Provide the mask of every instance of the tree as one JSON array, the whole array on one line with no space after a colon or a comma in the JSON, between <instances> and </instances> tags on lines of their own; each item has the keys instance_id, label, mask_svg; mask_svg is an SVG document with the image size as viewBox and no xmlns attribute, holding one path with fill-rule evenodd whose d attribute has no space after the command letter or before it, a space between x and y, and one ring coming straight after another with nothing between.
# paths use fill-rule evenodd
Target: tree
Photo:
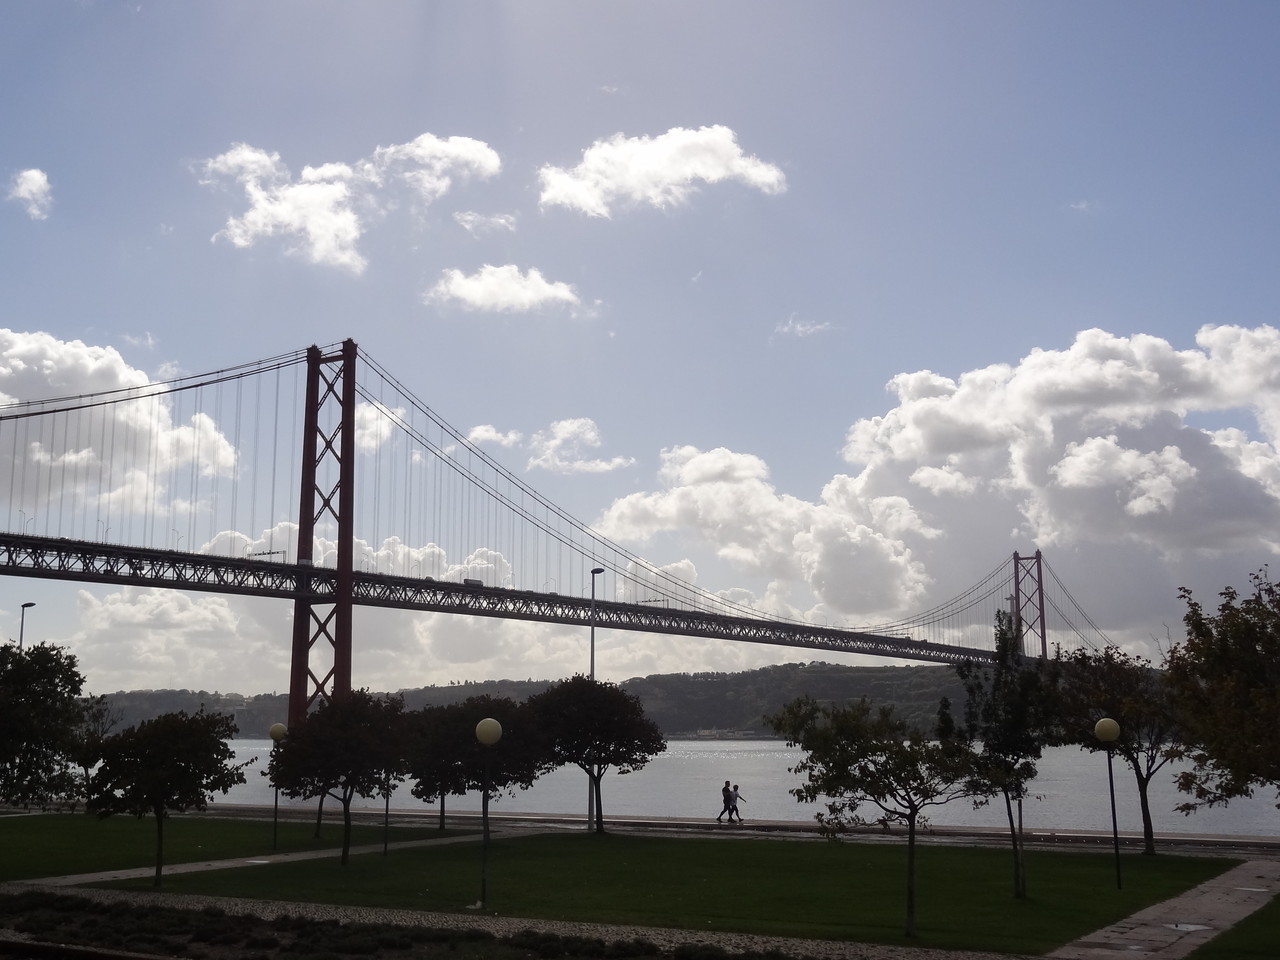
<instances>
[{"instance_id":1,"label":"tree","mask_svg":"<svg viewBox=\"0 0 1280 960\"><path fill-rule=\"evenodd\" d=\"M425 802L439 801L439 830L445 830L445 796L463 794L473 785L467 761L474 738L474 723L468 730L466 718L459 704L449 705L431 705L406 714L406 772L413 781L412 794Z\"/></svg>"},{"instance_id":2,"label":"tree","mask_svg":"<svg viewBox=\"0 0 1280 960\"><path fill-rule=\"evenodd\" d=\"M445 829L445 795L459 795L482 786L484 758L490 761L490 789L511 792L516 786L526 788L552 765L538 725L525 704L518 704L509 698L478 695L456 704L428 707L405 714L407 774L414 782L411 793L426 803L439 799L439 828ZM476 723L489 716L501 723L503 731L501 739L491 747L484 747L476 740Z\"/></svg>"},{"instance_id":3,"label":"tree","mask_svg":"<svg viewBox=\"0 0 1280 960\"><path fill-rule=\"evenodd\" d=\"M47 808L75 792L69 752L74 742L74 732L81 714L78 700L84 683L74 656L53 645L39 644L20 650L12 644L0 646L0 800L9 804Z\"/></svg>"},{"instance_id":4,"label":"tree","mask_svg":"<svg viewBox=\"0 0 1280 960\"><path fill-rule=\"evenodd\" d=\"M537 726L541 730L552 766L576 765L589 776L594 787L595 806L592 815L595 832L604 833L601 783L604 773L613 768L623 775L642 768L654 757L666 749L667 743L660 730L645 714L640 700L615 685L577 675L529 698L527 704Z\"/></svg>"},{"instance_id":5,"label":"tree","mask_svg":"<svg viewBox=\"0 0 1280 960\"><path fill-rule=\"evenodd\" d=\"M804 758L790 772L807 776L807 783L791 791L801 803L826 799L826 812L815 815L823 835L835 840L853 827L869 823L859 809L867 803L879 809L885 822L901 822L907 825L906 915L905 936L916 936L916 833L927 808L974 795L972 754L964 740L950 735L933 740L894 715L892 706L875 707L865 698L845 706L824 705L806 696L787 704L779 714L766 718L773 730L804 751Z\"/></svg>"},{"instance_id":6,"label":"tree","mask_svg":"<svg viewBox=\"0 0 1280 960\"><path fill-rule=\"evenodd\" d=\"M1234 797L1249 797L1256 786L1280 787L1280 738L1276 737L1275 722L1280 713L1280 593L1265 569L1251 577L1253 594L1243 598L1230 586L1222 591L1216 615L1208 615L1186 587L1179 592L1186 603L1186 639L1167 654L1167 670L1171 694L1177 710L1185 745L1177 754L1190 760L1193 767L1179 774L1176 784L1193 798L1176 808L1187 814L1201 807L1224 804Z\"/></svg>"},{"instance_id":7,"label":"tree","mask_svg":"<svg viewBox=\"0 0 1280 960\"><path fill-rule=\"evenodd\" d=\"M292 728L272 753L268 768L270 782L288 796L298 798L332 797L343 806L343 840L341 865L348 864L351 835L351 807L354 797L387 797L402 773L405 744L401 697L376 698L364 688L323 703L318 709Z\"/></svg>"},{"instance_id":8,"label":"tree","mask_svg":"<svg viewBox=\"0 0 1280 960\"><path fill-rule=\"evenodd\" d=\"M102 758L103 744L120 720L120 712L112 706L105 695L82 697L79 702L80 715L72 735L68 758L77 770L73 774L75 791L70 798L70 807L74 811L79 798L88 798L92 772Z\"/></svg>"},{"instance_id":9,"label":"tree","mask_svg":"<svg viewBox=\"0 0 1280 960\"><path fill-rule=\"evenodd\" d=\"M1013 855L1013 885L1015 898L1026 898L1027 892L1021 816L1021 805L1028 793L1027 784L1037 776L1037 765L1048 739L1047 684L1040 663L1025 659L1020 639L1009 614L1001 611L996 618L994 659L991 663L963 662L955 668L966 689L963 730L969 742L979 744L974 755L975 777L973 788L980 796L978 806L997 794L1003 798Z\"/></svg>"},{"instance_id":10,"label":"tree","mask_svg":"<svg viewBox=\"0 0 1280 960\"><path fill-rule=\"evenodd\" d=\"M1156 773L1165 766L1180 739L1166 675L1154 669L1148 660L1109 645L1098 651L1079 650L1056 659L1060 669L1057 687L1060 743L1074 744L1094 752L1110 749L1124 760L1135 776L1143 826L1145 855L1156 854L1148 787ZM1121 736L1109 746L1098 740L1093 727L1102 717L1109 717L1118 723Z\"/></svg>"},{"instance_id":11,"label":"tree","mask_svg":"<svg viewBox=\"0 0 1280 960\"><path fill-rule=\"evenodd\" d=\"M164 824L168 811L204 810L215 792L227 793L234 785L245 783L244 768L254 761L233 764L234 752L228 742L238 730L230 715L200 712L190 715L183 711L161 715L104 739L101 763L91 779L88 808L103 818L120 812L141 818L150 813L155 817L157 830L155 886L162 884Z\"/></svg>"}]
</instances>

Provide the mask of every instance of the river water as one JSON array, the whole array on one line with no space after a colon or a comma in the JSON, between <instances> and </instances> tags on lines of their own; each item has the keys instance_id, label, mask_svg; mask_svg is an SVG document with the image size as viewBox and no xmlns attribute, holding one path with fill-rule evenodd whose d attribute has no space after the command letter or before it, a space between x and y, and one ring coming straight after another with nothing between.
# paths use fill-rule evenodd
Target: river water
<instances>
[{"instance_id":1,"label":"river water","mask_svg":"<svg viewBox=\"0 0 1280 960\"><path fill-rule=\"evenodd\" d=\"M789 771L799 760L801 751L771 740L729 740L725 741L670 741L667 750L641 770L624 776L606 773L601 790L605 818L620 816L655 818L714 818L721 809L721 788L726 778L739 785L744 801L739 809L746 820L811 822L820 804L800 803L788 792L803 780ZM1024 803L1024 825L1028 830L1111 831L1106 754L1059 747L1047 752L1039 765L1040 774L1029 787L1036 798ZM1165 766L1152 781L1150 795L1156 835L1192 834L1280 837L1280 816L1271 791L1218 808L1183 816L1172 808L1186 798L1173 787L1173 767ZM587 778L578 768L563 768L539 779L530 790L490 798L494 813L587 815ZM246 771L247 783L216 799L215 804L272 804L274 793L264 774L271 745L270 740L235 740L237 761L257 758ZM1004 810L1000 802L975 810L967 800L933 808L931 822L938 825L1005 828ZM1141 818L1133 772L1117 758L1114 768L1119 831L1141 833ZM410 794L410 784L401 784L391 798L391 809L436 812ZM446 811L478 811L481 799L475 794L446 798ZM383 809L384 800L356 800L360 807ZM314 801L291 801L281 796L280 805L312 807Z\"/></svg>"}]
</instances>

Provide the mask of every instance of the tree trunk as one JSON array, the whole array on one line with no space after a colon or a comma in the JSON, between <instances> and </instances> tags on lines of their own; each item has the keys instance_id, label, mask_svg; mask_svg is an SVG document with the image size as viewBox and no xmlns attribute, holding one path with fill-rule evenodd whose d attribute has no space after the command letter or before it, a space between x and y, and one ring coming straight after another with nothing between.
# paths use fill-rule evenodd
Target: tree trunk
<instances>
[{"instance_id":1,"label":"tree trunk","mask_svg":"<svg viewBox=\"0 0 1280 960\"><path fill-rule=\"evenodd\" d=\"M1144 844L1143 855L1155 855L1154 833L1149 801L1148 790L1151 777L1136 776L1137 781L1143 827Z\"/></svg>"},{"instance_id":2,"label":"tree trunk","mask_svg":"<svg viewBox=\"0 0 1280 960\"><path fill-rule=\"evenodd\" d=\"M340 865L344 867L348 864L352 828L351 805L355 792L345 788L342 795L343 821L343 838Z\"/></svg>"},{"instance_id":3,"label":"tree trunk","mask_svg":"<svg viewBox=\"0 0 1280 960\"><path fill-rule=\"evenodd\" d=\"M319 797L314 834L314 839L319 839L321 835L321 828L323 813L323 806L327 794L323 793Z\"/></svg>"},{"instance_id":4,"label":"tree trunk","mask_svg":"<svg viewBox=\"0 0 1280 960\"><path fill-rule=\"evenodd\" d=\"M439 812L438 829L443 832L446 828L445 799L445 795L442 788L439 800Z\"/></svg>"},{"instance_id":5,"label":"tree trunk","mask_svg":"<svg viewBox=\"0 0 1280 960\"><path fill-rule=\"evenodd\" d=\"M1007 820L1009 825L1013 856L1013 879L1014 897L1019 900L1027 897L1022 839L1019 825L1015 822L1012 799L1007 789L1002 789L1003 796L1005 801Z\"/></svg>"},{"instance_id":6,"label":"tree trunk","mask_svg":"<svg viewBox=\"0 0 1280 960\"><path fill-rule=\"evenodd\" d=\"M163 842L165 811L163 807L156 807L153 811L156 820L157 828L156 859L155 873L153 886L157 887L161 886L163 858Z\"/></svg>"},{"instance_id":7,"label":"tree trunk","mask_svg":"<svg viewBox=\"0 0 1280 960\"><path fill-rule=\"evenodd\" d=\"M593 814L595 821L595 833L604 833L602 809L601 786L603 770L599 772L593 772L591 776L594 787L594 809Z\"/></svg>"},{"instance_id":8,"label":"tree trunk","mask_svg":"<svg viewBox=\"0 0 1280 960\"><path fill-rule=\"evenodd\" d=\"M904 932L906 937L914 938L916 934L916 871L915 867L916 845L916 813L912 812L907 819L908 833L907 862L906 920Z\"/></svg>"}]
</instances>

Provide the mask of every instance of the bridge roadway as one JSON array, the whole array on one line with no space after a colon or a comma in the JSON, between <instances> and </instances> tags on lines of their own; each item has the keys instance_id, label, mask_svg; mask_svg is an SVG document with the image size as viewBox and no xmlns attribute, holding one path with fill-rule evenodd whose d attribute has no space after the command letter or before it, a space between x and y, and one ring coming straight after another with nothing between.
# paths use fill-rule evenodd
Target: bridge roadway
<instances>
[{"instance_id":1,"label":"bridge roadway","mask_svg":"<svg viewBox=\"0 0 1280 960\"><path fill-rule=\"evenodd\" d=\"M903 636L886 636L793 622L728 616L698 610L595 600L561 595L420 578L354 572L351 602L360 605L567 624L700 638L730 640L948 664L969 660L991 660L992 650L930 643ZM99 542L0 533L0 575L109 584L161 587L183 590L332 602L338 589L335 569L244 557L231 557L112 545Z\"/></svg>"}]
</instances>

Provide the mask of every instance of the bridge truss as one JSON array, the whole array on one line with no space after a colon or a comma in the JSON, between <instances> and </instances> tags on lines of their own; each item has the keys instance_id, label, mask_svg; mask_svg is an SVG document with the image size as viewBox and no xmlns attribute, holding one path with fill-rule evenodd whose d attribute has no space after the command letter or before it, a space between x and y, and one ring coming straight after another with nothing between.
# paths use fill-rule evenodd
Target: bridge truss
<instances>
[{"instance_id":1,"label":"bridge truss","mask_svg":"<svg viewBox=\"0 0 1280 960\"><path fill-rule=\"evenodd\" d=\"M781 621L737 617L637 603L596 600L585 598L354 571L351 576L351 602L356 605L558 623L699 638L732 640L950 664L969 659L990 660L993 652L979 648L928 643L905 636L889 636ZM151 586L207 592L273 597L312 604L333 604L340 591L338 570L307 565L109 545L92 542L0 534L0 574L109 584Z\"/></svg>"},{"instance_id":2,"label":"bridge truss","mask_svg":"<svg viewBox=\"0 0 1280 960\"><path fill-rule=\"evenodd\" d=\"M1015 556L961 595L907 620L852 629L760 617L752 610L657 568L560 511L406 392L377 363L366 362L390 396L356 381L357 346L349 340L204 376L82 396L20 403L0 414L0 425L33 424L46 415L66 415L66 421L11 430L19 531L0 534L0 575L273 597L293 602L289 723L299 722L317 700L341 697L352 689L352 610L357 605L586 626L705 639L721 639L943 664L991 659L992 649L975 645L992 624L991 604L1006 602L1029 655L1048 656L1042 555ZM282 446L301 455L281 476L295 476L296 535L293 562L274 540L242 535L244 504L237 520L237 486L222 491L201 472L200 448L192 451L186 501L230 505L230 518L201 536L192 518L182 527L161 510L122 501L123 480L113 479L108 454L118 430L157 472L136 488L183 492L184 482L160 449L119 424L167 428L173 450L195 435L170 406L186 395L198 410L200 390L226 383L235 387L234 438L221 464L238 464L244 422L249 454L266 449L271 432L269 531L273 537L282 517L275 509L277 429L301 421L301 434ZM356 482L372 505L375 533L381 519L406 523L414 542L453 560L437 571L420 552L422 576L408 575L419 563L402 549L388 572L365 568L378 537L356 536ZM242 380L275 372L278 399L281 371L302 369L307 369L301 412L241 415ZM368 417L374 413L439 472L409 477L414 460L381 471L356 464L368 460ZM556 577L571 581L600 566L618 579L612 600L558 594ZM50 506L59 489L79 492L43 531L30 532L33 504ZM408 522L461 515L434 540L421 536ZM140 403L144 414L111 422L104 411L125 401ZM215 398L220 417L193 412L189 422L215 424L228 413ZM468 566L475 556L495 574L486 581ZM254 532L259 488L253 486L247 514ZM504 557L513 580L484 557ZM487 514L473 503L493 502L505 515ZM451 513L449 495L460 488L466 495ZM573 558L567 565L551 556L552 546ZM81 455L104 445L100 462ZM516 535L517 522L528 522L531 536ZM109 542L110 532L123 537L141 537L127 543ZM1064 621L1064 608L1051 596L1047 602ZM357 417L366 431L364 451L357 435ZM209 432L204 451L220 452ZM399 537L384 537L383 544L403 544ZM252 402L270 392L257 387Z\"/></svg>"}]
</instances>

